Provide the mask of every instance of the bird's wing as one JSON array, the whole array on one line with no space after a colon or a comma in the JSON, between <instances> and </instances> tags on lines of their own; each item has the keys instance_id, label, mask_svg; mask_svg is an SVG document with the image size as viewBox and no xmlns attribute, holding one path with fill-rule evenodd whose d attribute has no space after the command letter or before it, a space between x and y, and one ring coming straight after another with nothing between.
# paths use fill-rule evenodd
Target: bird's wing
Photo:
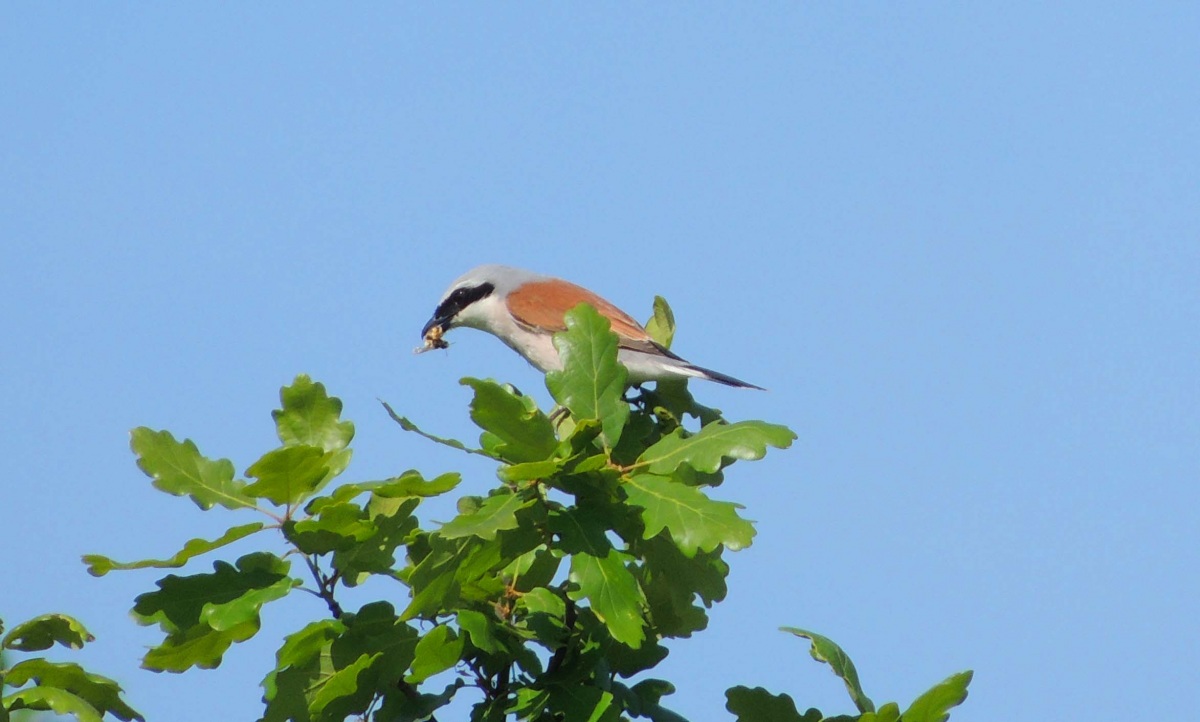
<instances>
[{"instance_id":1,"label":"bird's wing","mask_svg":"<svg viewBox=\"0 0 1200 722\"><path fill-rule=\"evenodd\" d=\"M609 320L613 331L618 335L621 347L649 350L650 346L657 346L642 326L635 320L609 302L584 288L560 279L528 282L507 295L506 304L511 315L520 323L534 330L553 334L566 329L564 318L567 311L585 302L594 307L598 313Z\"/></svg>"}]
</instances>

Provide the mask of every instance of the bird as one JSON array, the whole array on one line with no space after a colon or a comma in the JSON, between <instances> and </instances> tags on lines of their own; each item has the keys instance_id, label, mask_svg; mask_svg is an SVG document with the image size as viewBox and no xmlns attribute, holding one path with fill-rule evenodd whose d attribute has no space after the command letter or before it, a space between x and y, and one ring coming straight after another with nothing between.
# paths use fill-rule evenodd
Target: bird
<instances>
[{"instance_id":1,"label":"bird","mask_svg":"<svg viewBox=\"0 0 1200 722\"><path fill-rule=\"evenodd\" d=\"M763 389L726 374L692 364L655 341L640 323L608 301L591 291L568 281L505 265L487 264L471 269L453 282L440 299L431 317L422 330L423 345L417 352L449 345L442 338L443 333L458 327L474 328L494 335L544 373L561 369L563 365L553 341L554 335L566 329L564 315L579 304L587 303L608 320L618 339L618 360L628 371L628 383L635 385L650 381L689 378L699 378L738 388Z\"/></svg>"}]
</instances>

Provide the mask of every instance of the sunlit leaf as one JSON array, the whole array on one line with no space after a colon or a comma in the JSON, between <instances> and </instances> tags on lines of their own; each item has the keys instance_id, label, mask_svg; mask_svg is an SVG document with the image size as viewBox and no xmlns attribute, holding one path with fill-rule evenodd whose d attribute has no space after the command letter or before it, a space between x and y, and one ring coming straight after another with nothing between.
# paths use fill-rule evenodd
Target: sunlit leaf
<instances>
[{"instance_id":1,"label":"sunlit leaf","mask_svg":"<svg viewBox=\"0 0 1200 722\"><path fill-rule=\"evenodd\" d=\"M306 375L298 375L292 385L281 388L280 395L282 409L272 411L280 441L287 446L300 445L314 446L326 451L337 451L347 447L354 435L354 426L352 422L339 420L343 405L340 399L328 396L323 384L313 381Z\"/></svg>"},{"instance_id":2,"label":"sunlit leaf","mask_svg":"<svg viewBox=\"0 0 1200 722\"><path fill-rule=\"evenodd\" d=\"M319 447L303 445L281 447L267 453L245 471L248 476L258 480L243 489L246 495L267 499L278 505L291 505L297 503L312 494L325 482L333 476L330 463L336 452L326 452Z\"/></svg>"},{"instance_id":3,"label":"sunlit leaf","mask_svg":"<svg viewBox=\"0 0 1200 722\"><path fill-rule=\"evenodd\" d=\"M637 465L647 467L651 473L669 477L682 464L687 464L698 471L712 473L721 468L724 459L756 460L764 457L768 445L786 449L797 436L784 426L757 421L745 421L732 424L710 424L694 434L687 435L682 428L656 442L641 455Z\"/></svg>"},{"instance_id":4,"label":"sunlit leaf","mask_svg":"<svg viewBox=\"0 0 1200 722\"><path fill-rule=\"evenodd\" d=\"M384 481L375 487L372 491L377 495L387 497L432 497L440 495L454 489L462 480L461 475L455 472L443 474L431 480L425 480L420 473L414 470L404 472L398 477Z\"/></svg>"},{"instance_id":5,"label":"sunlit leaf","mask_svg":"<svg viewBox=\"0 0 1200 722\"><path fill-rule=\"evenodd\" d=\"M107 557L99 555L86 555L81 558L88 567L88 572L94 576L100 577L113 570L127 570L145 568L179 568L195 557L225 546L261 530L265 526L263 522L253 522L248 524L233 527L229 529L220 537L214 540L192 539L185 543L181 550L169 558L160 560L151 559L125 563L115 561Z\"/></svg>"},{"instance_id":6,"label":"sunlit leaf","mask_svg":"<svg viewBox=\"0 0 1200 722\"><path fill-rule=\"evenodd\" d=\"M39 616L17 625L4 637L0 647L27 652L45 650L57 643L72 649L79 649L95 639L80 622L72 617L62 614L47 614Z\"/></svg>"},{"instance_id":7,"label":"sunlit leaf","mask_svg":"<svg viewBox=\"0 0 1200 722\"><path fill-rule=\"evenodd\" d=\"M665 348L669 349L672 343L675 331L675 321L673 313L667 301L663 297L655 295L653 306L653 314L645 325L645 329L654 341Z\"/></svg>"},{"instance_id":8,"label":"sunlit leaf","mask_svg":"<svg viewBox=\"0 0 1200 722\"><path fill-rule=\"evenodd\" d=\"M943 722L950 717L949 710L963 702L967 696L967 688L973 677L973 671L965 671L951 676L918 697L902 714L903 722Z\"/></svg>"},{"instance_id":9,"label":"sunlit leaf","mask_svg":"<svg viewBox=\"0 0 1200 722\"><path fill-rule=\"evenodd\" d=\"M324 554L335 551L352 550L355 546L378 533L375 525L367 518L364 509L357 504L346 502L323 505L317 516L298 521L284 523L283 530L286 538L302 552L310 554Z\"/></svg>"},{"instance_id":10,"label":"sunlit leaf","mask_svg":"<svg viewBox=\"0 0 1200 722\"><path fill-rule=\"evenodd\" d=\"M628 372L617 361L618 342L616 334L611 331L610 322L589 305L582 304L565 315L567 330L555 335L554 344L564 365L563 370L550 372L546 376L547 387L557 402L568 409L576 419L594 419L601 422L605 445L610 448L617 444L629 414L629 405L623 398Z\"/></svg>"},{"instance_id":11,"label":"sunlit leaf","mask_svg":"<svg viewBox=\"0 0 1200 722\"><path fill-rule=\"evenodd\" d=\"M452 668L459 660L463 647L463 639L458 636L451 627L439 625L427 632L417 644L411 673L404 678L411 684L417 684L440 672Z\"/></svg>"},{"instance_id":12,"label":"sunlit leaf","mask_svg":"<svg viewBox=\"0 0 1200 722\"><path fill-rule=\"evenodd\" d=\"M832 670L845 684L852 700L860 712L871 712L875 710L874 704L862 689L856 668L846 653L838 645L828 638L810 631L792 627L782 627L781 630L811 641L810 654L815 660L829 664Z\"/></svg>"},{"instance_id":13,"label":"sunlit leaf","mask_svg":"<svg viewBox=\"0 0 1200 722\"><path fill-rule=\"evenodd\" d=\"M355 586L371 574L390 574L395 563L395 550L404 543L406 537L417 525L417 520L412 515L421 500L415 497L386 497L377 495L372 496L367 505L367 515L374 530L373 534L346 549L340 549L334 552L333 565L342 575L343 582L349 586Z\"/></svg>"},{"instance_id":14,"label":"sunlit leaf","mask_svg":"<svg viewBox=\"0 0 1200 722\"><path fill-rule=\"evenodd\" d=\"M470 406L470 416L478 426L498 439L498 444L482 444L492 453L510 462L519 463L543 460L553 453L558 443L551 421L536 407L532 399L493 381L470 378L464 378L459 382L474 389L474 396Z\"/></svg>"},{"instance_id":15,"label":"sunlit leaf","mask_svg":"<svg viewBox=\"0 0 1200 722\"><path fill-rule=\"evenodd\" d=\"M138 427L131 432L131 448L138 457L138 466L149 477L156 488L176 496L188 496L202 509L206 510L217 504L230 509L251 508L255 506L253 499L244 493L245 482L234 480L234 466L228 459L212 460L200 455L195 444L191 440L177 441L170 432Z\"/></svg>"},{"instance_id":16,"label":"sunlit leaf","mask_svg":"<svg viewBox=\"0 0 1200 722\"><path fill-rule=\"evenodd\" d=\"M652 538L665 528L686 556L694 556L697 550L710 551L722 544L733 551L749 546L756 532L752 524L738 516L737 510L741 506L733 503L711 500L700 490L669 479L649 474L638 474L629 479L624 486L630 503L643 509L645 527L644 538Z\"/></svg>"},{"instance_id":17,"label":"sunlit leaf","mask_svg":"<svg viewBox=\"0 0 1200 722\"><path fill-rule=\"evenodd\" d=\"M345 631L345 625L339 620L325 619L308 625L299 631L288 636L276 654L277 665L262 682L266 707L262 722L308 722L311 718L309 712L309 702L320 688L322 680L328 679L335 671L330 650L333 641Z\"/></svg>"},{"instance_id":18,"label":"sunlit leaf","mask_svg":"<svg viewBox=\"0 0 1200 722\"><path fill-rule=\"evenodd\" d=\"M527 500L519 494L511 493L501 493L487 498L476 512L460 515L441 527L440 533L444 538L453 539L468 536L475 536L485 539L493 539L499 531L518 527L516 515L518 511L532 504L533 500Z\"/></svg>"},{"instance_id":19,"label":"sunlit leaf","mask_svg":"<svg viewBox=\"0 0 1200 722\"><path fill-rule=\"evenodd\" d=\"M8 721L10 711L14 713L25 711L50 711L63 716L70 715L80 722L102 722L102 713L77 695L55 687L38 685L20 690L0 700L0 720ZM139 715L136 719L142 719Z\"/></svg>"},{"instance_id":20,"label":"sunlit leaf","mask_svg":"<svg viewBox=\"0 0 1200 722\"><path fill-rule=\"evenodd\" d=\"M101 716L108 713L122 720L141 720L142 716L121 699L122 688L114 681L106 677L88 672L78 665L71 663L56 663L38 658L19 662L5 673L5 685L19 687L32 680L42 689L52 688L64 691L82 700ZM32 709L56 709L52 708L28 707Z\"/></svg>"},{"instance_id":21,"label":"sunlit leaf","mask_svg":"<svg viewBox=\"0 0 1200 722\"><path fill-rule=\"evenodd\" d=\"M605 555L596 556L586 553L575 553L571 558L569 578L572 583L578 585L578 589L568 592L573 600L587 599L592 610L608 629L615 640L634 648L639 647L645 638L643 614L644 598L635 578L625 566L631 558L610 547Z\"/></svg>"}]
</instances>

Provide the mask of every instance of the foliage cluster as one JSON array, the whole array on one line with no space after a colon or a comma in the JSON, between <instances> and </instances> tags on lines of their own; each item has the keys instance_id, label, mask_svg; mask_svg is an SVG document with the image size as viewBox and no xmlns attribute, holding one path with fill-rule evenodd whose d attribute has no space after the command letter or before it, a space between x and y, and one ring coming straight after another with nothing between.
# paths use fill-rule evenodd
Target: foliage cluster
<instances>
[{"instance_id":1,"label":"foliage cluster","mask_svg":"<svg viewBox=\"0 0 1200 722\"><path fill-rule=\"evenodd\" d=\"M144 625L159 625L164 638L144 655L144 668L171 672L217 667L230 647L258 633L262 608L301 590L322 598L329 614L286 636L264 681L264 722L364 719L380 722L432 720L456 695L471 694L472 720L613 721L640 717L659 722L683 720L662 701L675 690L669 682L644 675L668 655L663 641L687 637L707 627L707 609L726 598L727 553L749 546L756 532L737 504L712 498L731 463L762 458L770 447L787 448L795 437L788 428L760 421L727 422L716 410L697 404L683 381L630 389L607 321L586 304L568 313L566 330L554 339L565 367L545 380L559 410L547 415L515 388L488 380L463 379L473 393L469 416L482 431L477 445L436 437L386 408L402 429L496 462L498 483L487 494L461 496L453 520L425 526L415 514L425 500L455 491L462 478L454 472L428 478L415 470L377 481L332 484L349 466L354 426L341 418L342 403L304 375L281 391L282 408L273 413L280 443L236 477L232 461L204 457L193 443L164 431L136 428L131 441L140 467L161 491L189 498L203 510L220 508L261 518L233 526L216 539L192 539L170 557L122 563L96 554L83 558L93 576L124 569L173 569L245 538L270 532L281 535L289 552L258 551L213 563L212 572L165 576L134 601L133 614ZM815 722L822 719L886 722L902 718L897 704L876 707L861 689L853 664L831 640L803 630L787 630L811 640L813 657L830 664L849 689L857 715L826 718L814 708L801 715L789 696L739 686L727 691L727 709L741 721ZM940 720L965 697L968 672L935 686L903 712L907 722ZM401 607L382 599L347 611L339 594L374 577L394 582ZM668 346L674 330L669 308L660 298L647 329ZM125 721L136 714L125 706L106 709Z\"/></svg>"}]
</instances>

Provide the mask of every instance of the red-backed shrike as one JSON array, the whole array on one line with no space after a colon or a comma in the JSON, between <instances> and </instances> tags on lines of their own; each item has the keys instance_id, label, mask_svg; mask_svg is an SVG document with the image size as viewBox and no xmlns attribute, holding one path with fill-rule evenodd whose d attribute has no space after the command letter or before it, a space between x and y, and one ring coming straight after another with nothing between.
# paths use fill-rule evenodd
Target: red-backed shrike
<instances>
[{"instance_id":1,"label":"red-backed shrike","mask_svg":"<svg viewBox=\"0 0 1200 722\"><path fill-rule=\"evenodd\" d=\"M609 302L588 290L563 280L501 265L483 265L469 271L454 282L442 297L422 333L427 348L446 347L441 337L444 332L460 326L486 331L497 337L543 372L561 369L562 364L553 342L553 334L565 330L564 314L581 303L588 303L609 321L618 338L618 359L628 370L630 383L685 377L701 378L736 387L761 389L727 375L691 364L654 341L641 324Z\"/></svg>"}]
</instances>

